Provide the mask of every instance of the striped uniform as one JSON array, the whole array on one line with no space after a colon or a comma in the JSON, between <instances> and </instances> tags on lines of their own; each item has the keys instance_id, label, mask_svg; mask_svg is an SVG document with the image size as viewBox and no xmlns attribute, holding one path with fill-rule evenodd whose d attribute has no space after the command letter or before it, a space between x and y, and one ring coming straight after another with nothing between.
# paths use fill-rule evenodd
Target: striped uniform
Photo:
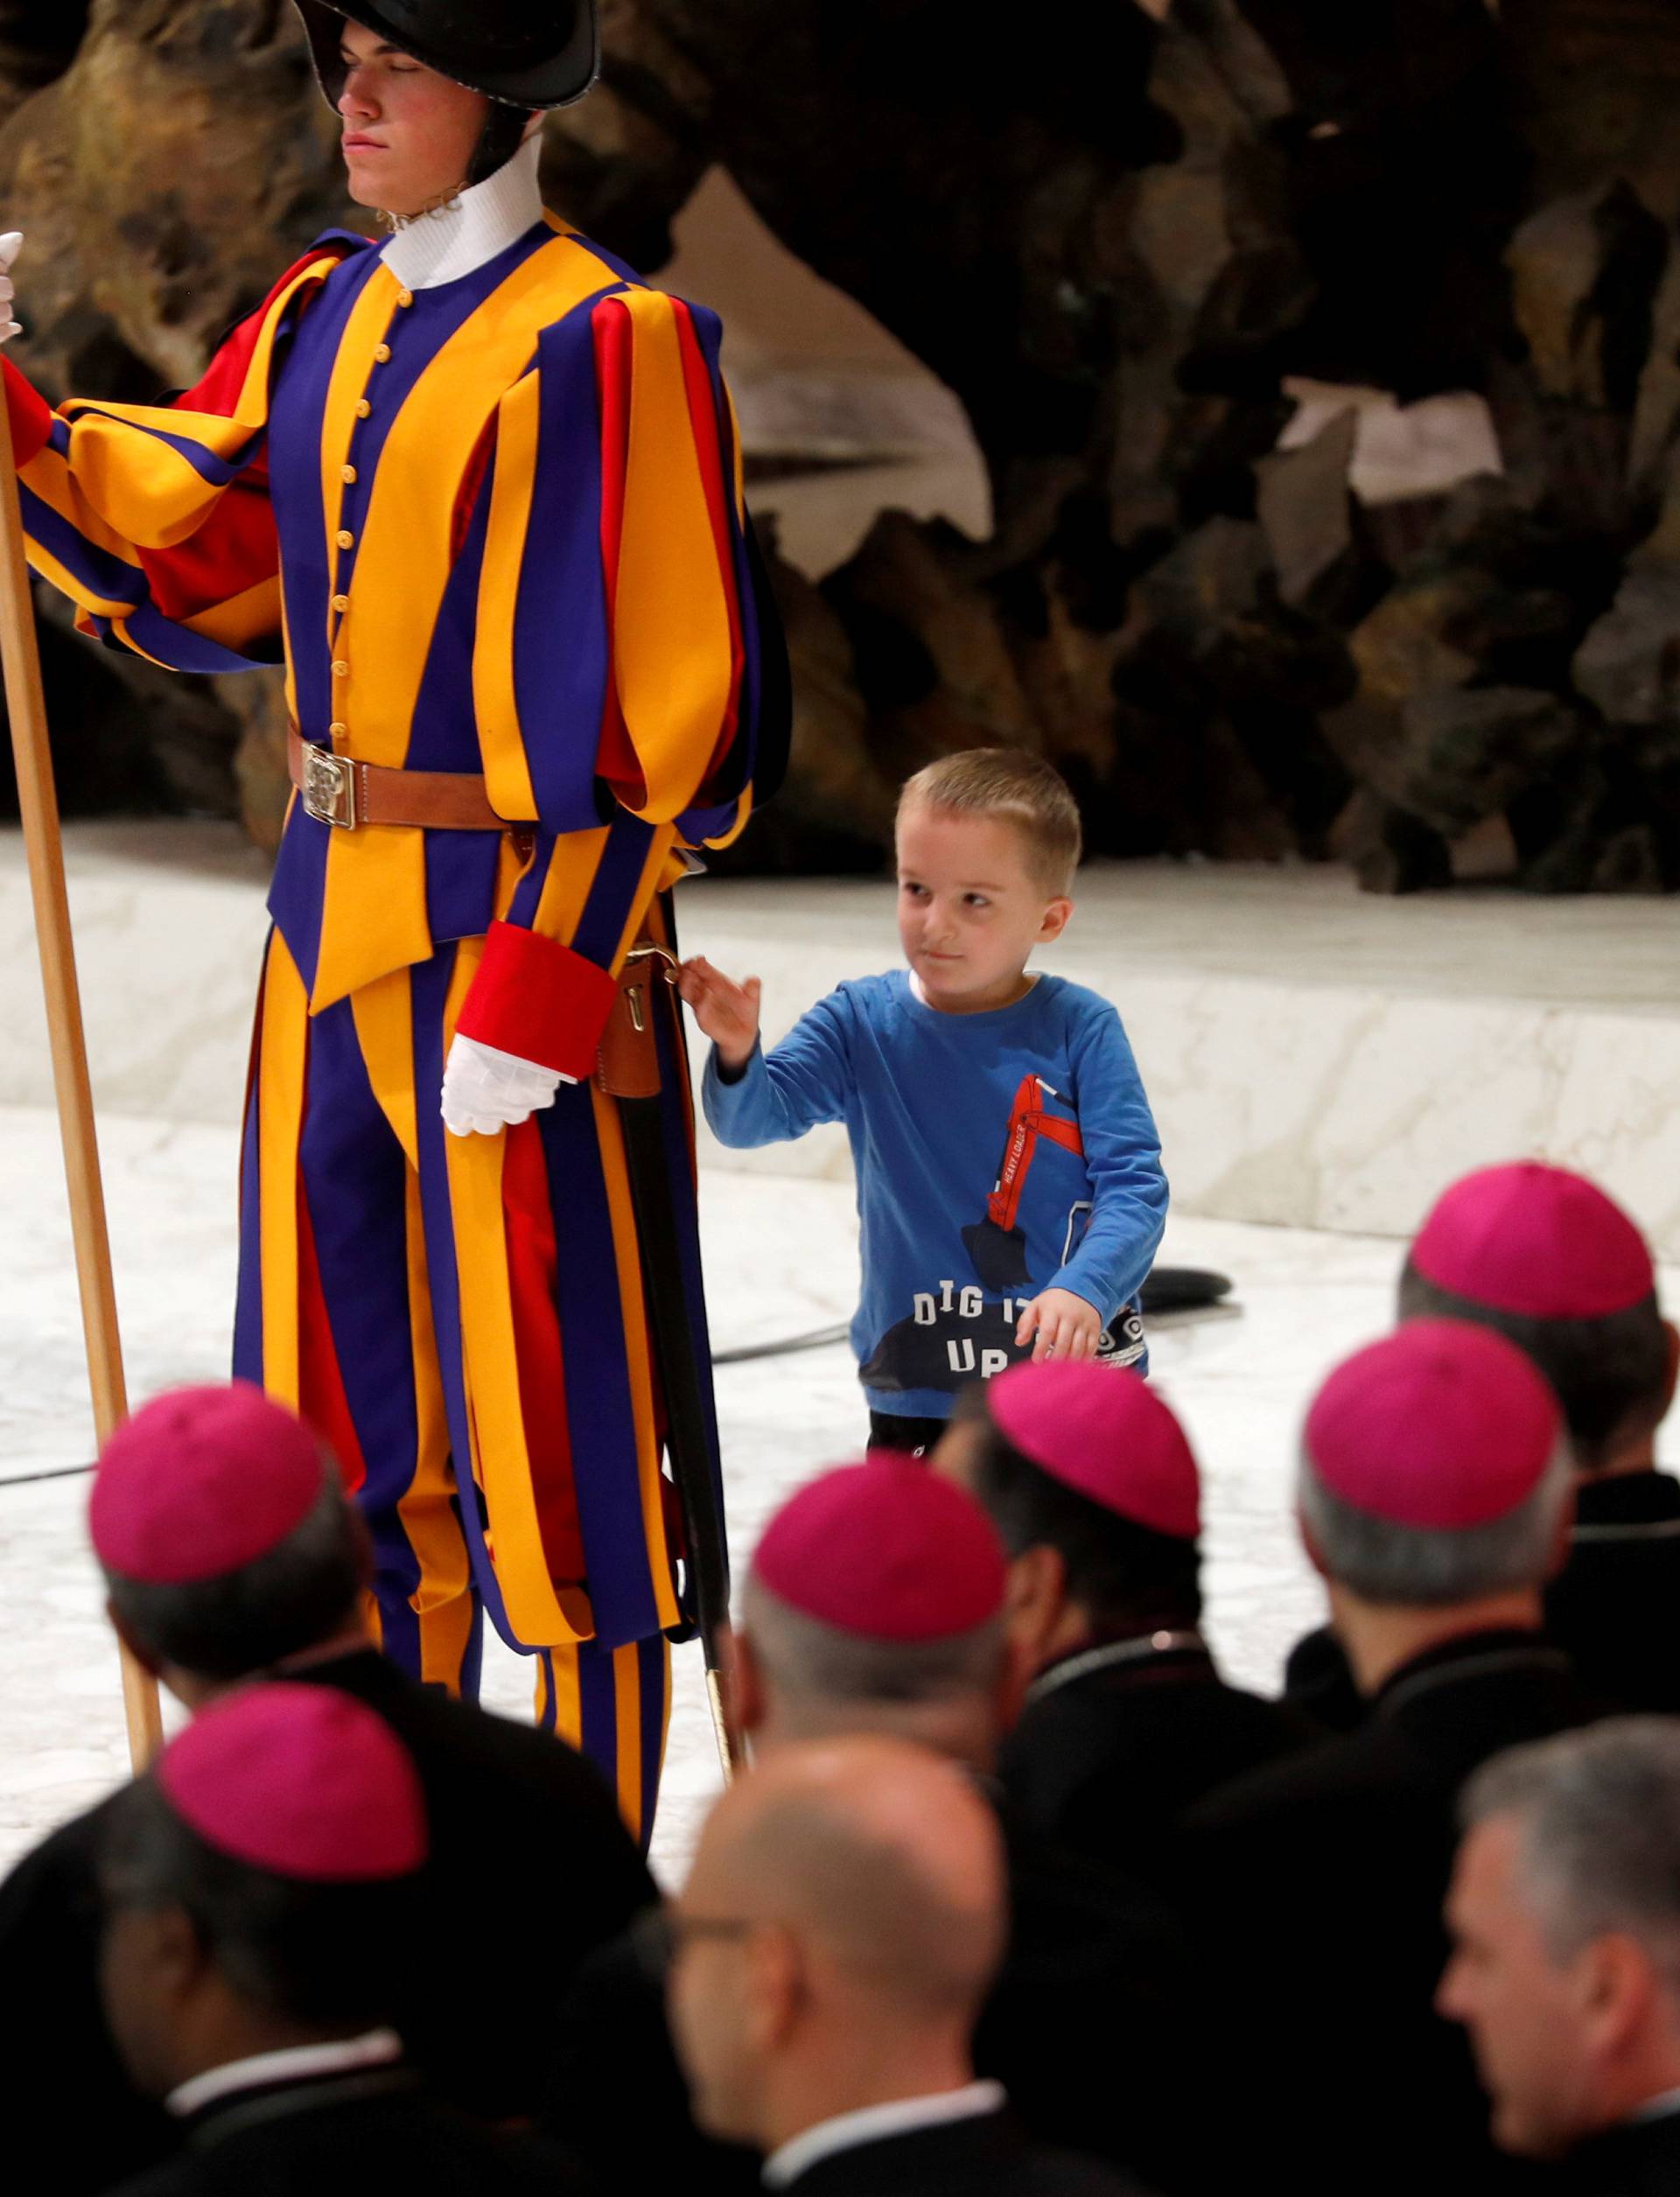
<instances>
[{"instance_id":1,"label":"striped uniform","mask_svg":"<svg viewBox=\"0 0 1680 2197\"><path fill-rule=\"evenodd\" d=\"M292 802L276 869L245 1129L235 1369L300 1410L329 1438L368 1517L377 1552L376 1613L385 1649L430 1682L475 1690L484 1608L510 1644L539 1655L538 1713L608 1767L632 1825L648 1827L663 1747L677 1538L620 1123L590 1075L621 955L653 926L687 847L726 843L747 820L761 723L774 746L774 614L754 581L716 318L648 289L600 249L546 214L471 274L410 293L364 238L323 238L220 347L199 386L164 407L67 402L55 415L6 364L32 562L79 605L80 629L183 671L222 671L284 659L290 717L304 737L368 764L482 773L506 832L331 826ZM448 1137L438 1112L444 1056L454 1030L570 1075L551 1110L497 1137ZM665 1032L668 1150L696 1341L704 1351L687 1081L676 1020Z\"/></svg>"}]
</instances>

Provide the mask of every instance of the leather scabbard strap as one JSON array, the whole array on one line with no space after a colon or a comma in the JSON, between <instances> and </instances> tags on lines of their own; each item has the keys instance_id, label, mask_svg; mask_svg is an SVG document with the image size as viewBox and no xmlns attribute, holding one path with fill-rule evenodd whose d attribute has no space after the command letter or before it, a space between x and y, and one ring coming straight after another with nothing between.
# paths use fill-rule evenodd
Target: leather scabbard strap
<instances>
[{"instance_id":1,"label":"leather scabbard strap","mask_svg":"<svg viewBox=\"0 0 1680 2197\"><path fill-rule=\"evenodd\" d=\"M598 1060L597 1081L603 1093L620 1100L657 1098L662 1082L654 1016L663 1010L655 987L664 989L668 967L675 967L675 956L644 937L627 955L618 981L619 991L603 1032Z\"/></svg>"},{"instance_id":2,"label":"leather scabbard strap","mask_svg":"<svg viewBox=\"0 0 1680 2197\"><path fill-rule=\"evenodd\" d=\"M501 831L532 829L528 820L509 820L500 815L489 804L484 778L480 774L397 769L353 761L346 764L354 786L354 824L394 825L446 829ZM291 782L301 793L305 790L309 747L295 727L289 729L288 763Z\"/></svg>"}]
</instances>

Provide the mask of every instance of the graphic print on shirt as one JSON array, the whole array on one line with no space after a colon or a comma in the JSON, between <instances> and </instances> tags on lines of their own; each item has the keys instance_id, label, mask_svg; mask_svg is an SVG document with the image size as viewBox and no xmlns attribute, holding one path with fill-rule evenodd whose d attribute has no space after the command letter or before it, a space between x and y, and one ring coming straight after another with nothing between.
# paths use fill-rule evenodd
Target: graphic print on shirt
<instances>
[{"instance_id":1,"label":"graphic print on shirt","mask_svg":"<svg viewBox=\"0 0 1680 2197\"><path fill-rule=\"evenodd\" d=\"M911 1312L886 1330L860 1371L864 1386L889 1393L927 1389L953 1392L970 1378L987 1378L1031 1357L1035 1340L1018 1346L1014 1333L1023 1310L1052 1278L1035 1279L1029 1271L1026 1233L1019 1220L1020 1205L1042 1144L1083 1160L1084 1148L1076 1118L1049 1109L1068 1102L1040 1076L1028 1073L1014 1094L998 1174L982 1218L960 1230L978 1283L942 1275L914 1292ZM1112 1318L1099 1338L1096 1356L1116 1368L1134 1366L1144 1356L1145 1342L1138 1307L1129 1303ZM1090 1201L1082 1196L1068 1207L1057 1271L1070 1260L1090 1215Z\"/></svg>"}]
</instances>

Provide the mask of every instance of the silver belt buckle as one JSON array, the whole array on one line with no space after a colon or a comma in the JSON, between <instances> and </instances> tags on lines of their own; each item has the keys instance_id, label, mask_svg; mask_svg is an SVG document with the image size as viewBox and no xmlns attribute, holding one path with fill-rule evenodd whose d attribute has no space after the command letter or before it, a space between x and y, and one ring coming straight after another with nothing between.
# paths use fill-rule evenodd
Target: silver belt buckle
<instances>
[{"instance_id":1,"label":"silver belt buckle","mask_svg":"<svg viewBox=\"0 0 1680 2197\"><path fill-rule=\"evenodd\" d=\"M353 762L311 742L305 747L302 801L307 814L319 822L346 829L354 829L358 822Z\"/></svg>"}]
</instances>

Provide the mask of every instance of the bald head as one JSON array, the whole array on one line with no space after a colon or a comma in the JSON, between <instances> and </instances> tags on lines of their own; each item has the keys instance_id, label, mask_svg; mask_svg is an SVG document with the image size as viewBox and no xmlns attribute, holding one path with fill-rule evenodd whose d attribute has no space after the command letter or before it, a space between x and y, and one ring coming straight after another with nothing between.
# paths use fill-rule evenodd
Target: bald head
<instances>
[{"instance_id":1,"label":"bald head","mask_svg":"<svg viewBox=\"0 0 1680 2197\"><path fill-rule=\"evenodd\" d=\"M881 1737L790 1744L729 1790L710 1816L680 1907L671 2012L701 2119L716 2132L769 2145L830 2113L966 2082L968 2039L1003 1954L1006 1924L1004 1858L995 1816L958 1767L911 1744Z\"/></svg>"},{"instance_id":2,"label":"bald head","mask_svg":"<svg viewBox=\"0 0 1680 2197\"><path fill-rule=\"evenodd\" d=\"M860 1985L905 2003L976 2008L1002 1952L1002 1856L995 1817L959 1770L917 1746L886 1739L857 1739L791 1746L724 1795L708 1824L691 1879L690 1894L724 1898L732 1912L780 1924L807 1940Z\"/></svg>"}]
</instances>

